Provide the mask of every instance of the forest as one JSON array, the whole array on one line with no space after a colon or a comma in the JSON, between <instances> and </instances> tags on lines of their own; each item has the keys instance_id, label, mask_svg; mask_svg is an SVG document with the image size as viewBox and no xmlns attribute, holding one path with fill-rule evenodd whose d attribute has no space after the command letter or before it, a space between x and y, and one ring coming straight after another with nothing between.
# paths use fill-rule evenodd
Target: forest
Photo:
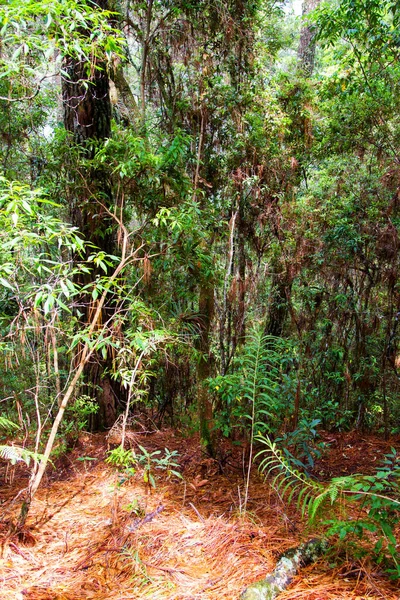
<instances>
[{"instance_id":1,"label":"forest","mask_svg":"<svg viewBox=\"0 0 400 600\"><path fill-rule=\"evenodd\" d=\"M400 561L400 4L391 0L0 0L0 600L273 600L399 599Z\"/></svg>"}]
</instances>

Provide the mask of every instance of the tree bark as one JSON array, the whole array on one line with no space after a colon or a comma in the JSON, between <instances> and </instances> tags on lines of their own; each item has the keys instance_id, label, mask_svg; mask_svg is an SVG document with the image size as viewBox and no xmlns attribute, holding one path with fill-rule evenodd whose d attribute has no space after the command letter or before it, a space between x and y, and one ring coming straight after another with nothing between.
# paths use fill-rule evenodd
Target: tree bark
<instances>
[{"instance_id":1,"label":"tree bark","mask_svg":"<svg viewBox=\"0 0 400 600\"><path fill-rule=\"evenodd\" d=\"M316 31L314 26L306 20L308 14L317 7L321 0L303 0L302 10L302 14L304 21L301 31L298 51L298 55L300 68L306 76L311 76L314 70L315 62L315 52L316 48L315 37Z\"/></svg>"},{"instance_id":2,"label":"tree bark","mask_svg":"<svg viewBox=\"0 0 400 600\"><path fill-rule=\"evenodd\" d=\"M74 182L69 208L71 222L94 246L108 254L117 254L114 231L115 227L109 211L113 203L112 187L106 168L90 165L90 160L94 158L96 149L111 136L111 114L110 85L106 64L96 57L90 65L84 58L66 56L63 61L65 74L62 81L62 94L65 129L71 133L72 144L83 160L89 163L85 168L85 177L78 168L73 166L72 178ZM111 426L115 421L117 409L117 398L126 396L124 390L108 374L113 363L109 355L105 360L97 354L85 366L83 375L84 381L83 393L97 399L100 409L90 424L94 430ZM87 325L96 306L89 295L81 298L80 308L82 327ZM112 315L112 308L104 306L99 323L105 323ZM88 283L99 274L93 271L78 283L82 285ZM96 4L102 10L108 9L108 0L98 0Z\"/></svg>"},{"instance_id":3,"label":"tree bark","mask_svg":"<svg viewBox=\"0 0 400 600\"><path fill-rule=\"evenodd\" d=\"M255 583L250 585L240 596L240 600L272 600L275 598L288 587L301 566L305 566L314 562L323 554L327 551L327 544L326 540L316 539L312 540L286 552L281 556L273 572L264 579Z\"/></svg>"},{"instance_id":4,"label":"tree bark","mask_svg":"<svg viewBox=\"0 0 400 600\"><path fill-rule=\"evenodd\" d=\"M242 192L239 204L237 229L238 231L237 262L238 286L238 302L236 320L235 345L238 346L245 344L246 330L246 324L245 320L246 316L245 304L246 296L246 255L245 248L246 234L245 211L245 199Z\"/></svg>"},{"instance_id":5,"label":"tree bark","mask_svg":"<svg viewBox=\"0 0 400 600\"><path fill-rule=\"evenodd\" d=\"M285 273L275 273L272 278L269 307L265 329L265 335L268 336L282 337L289 312L289 305L293 281L292 277Z\"/></svg>"}]
</instances>

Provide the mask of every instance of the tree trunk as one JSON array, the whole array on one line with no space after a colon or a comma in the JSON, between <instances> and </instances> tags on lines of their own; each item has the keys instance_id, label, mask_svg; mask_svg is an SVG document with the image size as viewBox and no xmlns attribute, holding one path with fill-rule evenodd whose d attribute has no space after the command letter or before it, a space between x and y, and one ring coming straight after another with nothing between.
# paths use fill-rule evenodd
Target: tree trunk
<instances>
[{"instance_id":1,"label":"tree trunk","mask_svg":"<svg viewBox=\"0 0 400 600\"><path fill-rule=\"evenodd\" d=\"M97 148L111 135L111 113L110 88L106 64L95 58L93 63L89 65L85 59L67 56L64 60L64 76L62 82L62 93L65 129L72 134L72 143L85 161L93 159ZM89 162L89 167L85 166L85 178L75 166L75 172L71 173L73 181L73 195L70 199L69 211L72 224L77 227L87 240L99 249L109 254L117 254L114 232L114 223L109 211L113 203L112 186L105 168L90 166ZM117 399L125 396L124 390L108 374L112 365L111 356L104 359L97 354L84 368L84 386L81 392L97 399L100 409L90 425L95 429L111 426L116 419ZM89 295L81 298L80 308L82 328L90 322L90 316L96 307ZM104 323L113 315L110 306L103 308L99 323ZM93 272L77 283L81 284L89 283L98 273ZM97 5L102 9L108 9L108 0L98 0Z\"/></svg>"},{"instance_id":2,"label":"tree trunk","mask_svg":"<svg viewBox=\"0 0 400 600\"><path fill-rule=\"evenodd\" d=\"M246 329L245 317L246 281L246 256L245 249L246 233L245 212L244 208L245 200L242 193L239 205L237 230L238 229L237 265L238 283L238 302L236 320L235 345L239 346L245 343Z\"/></svg>"},{"instance_id":3,"label":"tree trunk","mask_svg":"<svg viewBox=\"0 0 400 600\"><path fill-rule=\"evenodd\" d=\"M298 56L300 68L306 76L311 76L314 70L315 62L315 52L316 48L315 37L316 32L314 26L306 20L307 15L318 6L321 0L303 0L302 11L304 22L300 35L300 39L298 51Z\"/></svg>"},{"instance_id":4,"label":"tree trunk","mask_svg":"<svg viewBox=\"0 0 400 600\"><path fill-rule=\"evenodd\" d=\"M293 281L293 277L285 271L284 273L275 273L272 278L268 313L265 328L265 335L270 336L281 337L283 335L289 312L289 306Z\"/></svg>"},{"instance_id":5,"label":"tree trunk","mask_svg":"<svg viewBox=\"0 0 400 600\"><path fill-rule=\"evenodd\" d=\"M141 102L142 122L142 126L145 126L146 110L146 88L147 74L148 58L150 50L151 25L153 13L153 0L147 0L146 20L144 25L142 55L140 77L140 96Z\"/></svg>"},{"instance_id":6,"label":"tree trunk","mask_svg":"<svg viewBox=\"0 0 400 600\"><path fill-rule=\"evenodd\" d=\"M276 273L272 276L271 289L269 306L265 329L265 335L270 335L280 337L282 336L289 312L290 304L289 306L294 277L286 269L284 273L279 273L279 264L275 264ZM306 21L307 15L318 6L321 0L303 0L302 11L304 22L300 35L300 39L298 51L299 68L303 75L310 77L314 71L315 61L315 27ZM310 120L306 117L303 124L305 140L309 136Z\"/></svg>"},{"instance_id":7,"label":"tree trunk","mask_svg":"<svg viewBox=\"0 0 400 600\"><path fill-rule=\"evenodd\" d=\"M199 338L198 347L200 355L197 366L198 400L198 408L199 428L201 445L210 456L214 456L214 450L212 440L211 428L213 415L212 405L210 395L205 383L206 379L211 376L210 328L214 312L214 286L208 281L204 281L201 286L199 297L199 308L201 327Z\"/></svg>"}]
</instances>

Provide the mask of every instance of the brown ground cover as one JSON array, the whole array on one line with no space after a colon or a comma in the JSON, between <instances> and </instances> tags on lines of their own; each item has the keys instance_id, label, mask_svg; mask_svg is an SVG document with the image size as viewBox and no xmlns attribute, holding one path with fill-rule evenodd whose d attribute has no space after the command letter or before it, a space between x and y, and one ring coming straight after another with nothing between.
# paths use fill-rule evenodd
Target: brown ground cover
<instances>
[{"instance_id":1,"label":"brown ground cover","mask_svg":"<svg viewBox=\"0 0 400 600\"><path fill-rule=\"evenodd\" d=\"M157 477L157 487L153 491L145 484L141 470L120 485L117 472L104 462L107 445L104 435L83 434L77 447L58 464L38 493L29 518L30 544L24 544L16 538L6 540L7 519L16 507L11 500L26 483L26 475L19 466L13 475L1 464L2 535L3 547L0 562L0 600L124 600L153 598L157 600L235 600L246 586L272 570L280 553L310 537L294 507L290 507L253 471L247 513L243 516L244 480L244 447L225 443L218 461L202 458L197 438L185 439L168 430L147 435L137 434L135 440L151 452L158 449L178 450L183 481L167 480L162 471ZM400 593L378 568L367 561L341 560L331 555L302 570L280 599L324 600L384 598L388 600L399 600ZM355 472L372 472L379 459L393 446L400 450L400 440L384 441L376 437L351 433L325 436L331 448L315 467L319 477Z\"/></svg>"}]
</instances>

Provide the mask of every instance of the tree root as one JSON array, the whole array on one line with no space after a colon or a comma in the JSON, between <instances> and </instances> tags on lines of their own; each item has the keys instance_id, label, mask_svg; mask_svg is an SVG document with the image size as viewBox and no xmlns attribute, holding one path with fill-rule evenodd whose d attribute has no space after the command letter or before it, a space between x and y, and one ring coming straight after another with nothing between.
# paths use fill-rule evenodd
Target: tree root
<instances>
[{"instance_id":1,"label":"tree root","mask_svg":"<svg viewBox=\"0 0 400 600\"><path fill-rule=\"evenodd\" d=\"M328 547L327 541L323 539L311 539L311 540L295 548L289 550L280 557L274 571L264 579L250 585L240 596L240 600L274 600L291 582L293 577L297 572L301 566L305 566L314 562L323 554L327 551Z\"/></svg>"}]
</instances>

